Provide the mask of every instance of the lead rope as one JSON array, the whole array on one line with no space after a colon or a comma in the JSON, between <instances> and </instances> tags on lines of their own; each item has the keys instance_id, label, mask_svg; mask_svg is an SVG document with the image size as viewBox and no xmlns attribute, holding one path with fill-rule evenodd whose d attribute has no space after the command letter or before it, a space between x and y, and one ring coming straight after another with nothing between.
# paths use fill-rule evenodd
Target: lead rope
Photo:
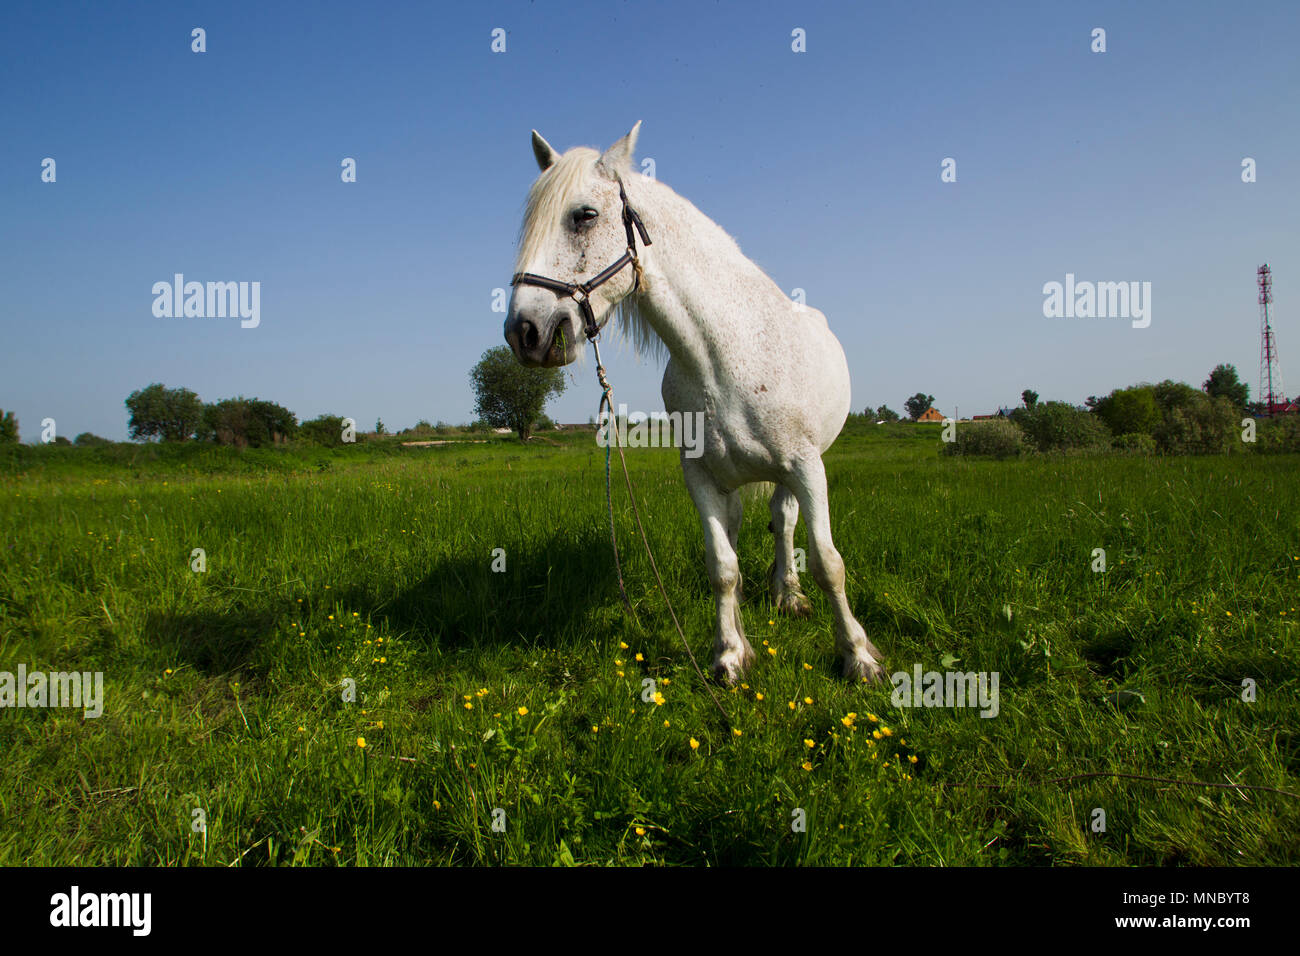
<instances>
[{"instance_id":1,"label":"lead rope","mask_svg":"<svg viewBox=\"0 0 1300 956\"><path fill-rule=\"evenodd\" d=\"M626 484L636 523L659 588L681 641L696 672L727 726L731 726L729 718L696 660L664 585L641 519L622 446L618 442L618 429L612 401L612 389L601 359L597 339L593 336L590 340L595 353L598 381L603 391L598 408L598 420L601 412L608 407L610 428L614 437L613 442L618 451ZM610 521L611 539L621 597L635 623L640 626L625 589L616 535L612 498L610 442L606 441L606 495ZM639 278L640 265L634 258L633 264Z\"/></svg>"}]
</instances>

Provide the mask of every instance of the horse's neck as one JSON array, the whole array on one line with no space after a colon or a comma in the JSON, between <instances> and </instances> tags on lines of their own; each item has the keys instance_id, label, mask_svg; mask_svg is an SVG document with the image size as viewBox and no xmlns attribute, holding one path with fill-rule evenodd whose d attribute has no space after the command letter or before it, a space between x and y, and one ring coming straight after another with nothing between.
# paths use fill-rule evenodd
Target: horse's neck
<instances>
[{"instance_id":1,"label":"horse's neck","mask_svg":"<svg viewBox=\"0 0 1300 956\"><path fill-rule=\"evenodd\" d=\"M676 362L703 372L717 368L724 356L719 353L738 342L752 341L752 330L775 310L788 308L789 301L772 279L744 255L726 232L687 201L662 184L650 182L643 187L644 198L634 201L654 243L644 254L647 277L646 292L640 298L640 311Z\"/></svg>"}]
</instances>

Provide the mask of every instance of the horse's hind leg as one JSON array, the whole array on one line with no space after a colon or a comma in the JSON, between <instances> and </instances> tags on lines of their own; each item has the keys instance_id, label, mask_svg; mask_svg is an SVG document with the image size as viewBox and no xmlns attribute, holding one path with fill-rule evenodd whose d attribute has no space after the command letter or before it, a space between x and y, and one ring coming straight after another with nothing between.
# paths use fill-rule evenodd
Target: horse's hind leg
<instances>
[{"instance_id":1,"label":"horse's hind leg","mask_svg":"<svg viewBox=\"0 0 1300 956\"><path fill-rule=\"evenodd\" d=\"M705 538L707 571L715 596L717 612L714 648L713 674L717 679L730 683L736 682L753 663L754 653L743 632L739 602L740 570L734 542L739 529L741 508L738 492L725 493L718 489L707 472L692 459L683 459L683 470L687 486L698 512Z\"/></svg>"},{"instance_id":2,"label":"horse's hind leg","mask_svg":"<svg viewBox=\"0 0 1300 956\"><path fill-rule=\"evenodd\" d=\"M882 655L866 636L864 629L852 614L845 593L845 573L843 561L832 540L830 525L826 478L823 464L819 456L814 454L796 464L790 476L790 486L802 508L809 538L811 570L817 583L831 601L835 619L836 645L842 656L845 676L851 679L883 680L885 676L881 663Z\"/></svg>"},{"instance_id":3,"label":"horse's hind leg","mask_svg":"<svg viewBox=\"0 0 1300 956\"><path fill-rule=\"evenodd\" d=\"M737 491L723 496L727 503L726 519L727 535L732 552L738 555L738 538L743 518L743 504L741 492ZM744 599L744 581L743 576L737 569L737 577L735 619L736 628L743 636L743 627L740 615L740 606Z\"/></svg>"},{"instance_id":4,"label":"horse's hind leg","mask_svg":"<svg viewBox=\"0 0 1300 956\"><path fill-rule=\"evenodd\" d=\"M808 616L811 612L811 604L801 588L794 558L793 538L799 511L798 501L784 485L778 485L771 498L769 507L771 518L769 529L774 534L775 556L768 573L771 597L779 613L800 617Z\"/></svg>"}]
</instances>

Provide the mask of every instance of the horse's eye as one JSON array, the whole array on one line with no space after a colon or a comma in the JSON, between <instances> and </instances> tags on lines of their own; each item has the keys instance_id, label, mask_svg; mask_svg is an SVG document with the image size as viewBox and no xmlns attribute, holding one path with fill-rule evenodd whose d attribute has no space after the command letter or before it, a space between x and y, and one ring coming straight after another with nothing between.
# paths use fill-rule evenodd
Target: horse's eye
<instances>
[{"instance_id":1,"label":"horse's eye","mask_svg":"<svg viewBox=\"0 0 1300 956\"><path fill-rule=\"evenodd\" d=\"M590 207L584 207L574 213L575 222L579 223L592 221L598 217L599 213L597 209Z\"/></svg>"}]
</instances>

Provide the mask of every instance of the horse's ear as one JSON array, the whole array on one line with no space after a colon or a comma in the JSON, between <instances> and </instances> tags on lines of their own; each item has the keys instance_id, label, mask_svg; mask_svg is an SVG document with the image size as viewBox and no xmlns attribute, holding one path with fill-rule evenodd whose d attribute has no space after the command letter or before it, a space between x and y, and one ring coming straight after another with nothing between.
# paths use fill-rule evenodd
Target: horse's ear
<instances>
[{"instance_id":1,"label":"horse's ear","mask_svg":"<svg viewBox=\"0 0 1300 956\"><path fill-rule=\"evenodd\" d=\"M615 173L621 173L630 168L632 163L641 122L639 120L627 135L611 146L601 157L600 164Z\"/></svg>"},{"instance_id":2,"label":"horse's ear","mask_svg":"<svg viewBox=\"0 0 1300 956\"><path fill-rule=\"evenodd\" d=\"M546 172L557 160L560 156L541 135L534 129L532 133L532 146L536 160L541 171Z\"/></svg>"}]
</instances>

